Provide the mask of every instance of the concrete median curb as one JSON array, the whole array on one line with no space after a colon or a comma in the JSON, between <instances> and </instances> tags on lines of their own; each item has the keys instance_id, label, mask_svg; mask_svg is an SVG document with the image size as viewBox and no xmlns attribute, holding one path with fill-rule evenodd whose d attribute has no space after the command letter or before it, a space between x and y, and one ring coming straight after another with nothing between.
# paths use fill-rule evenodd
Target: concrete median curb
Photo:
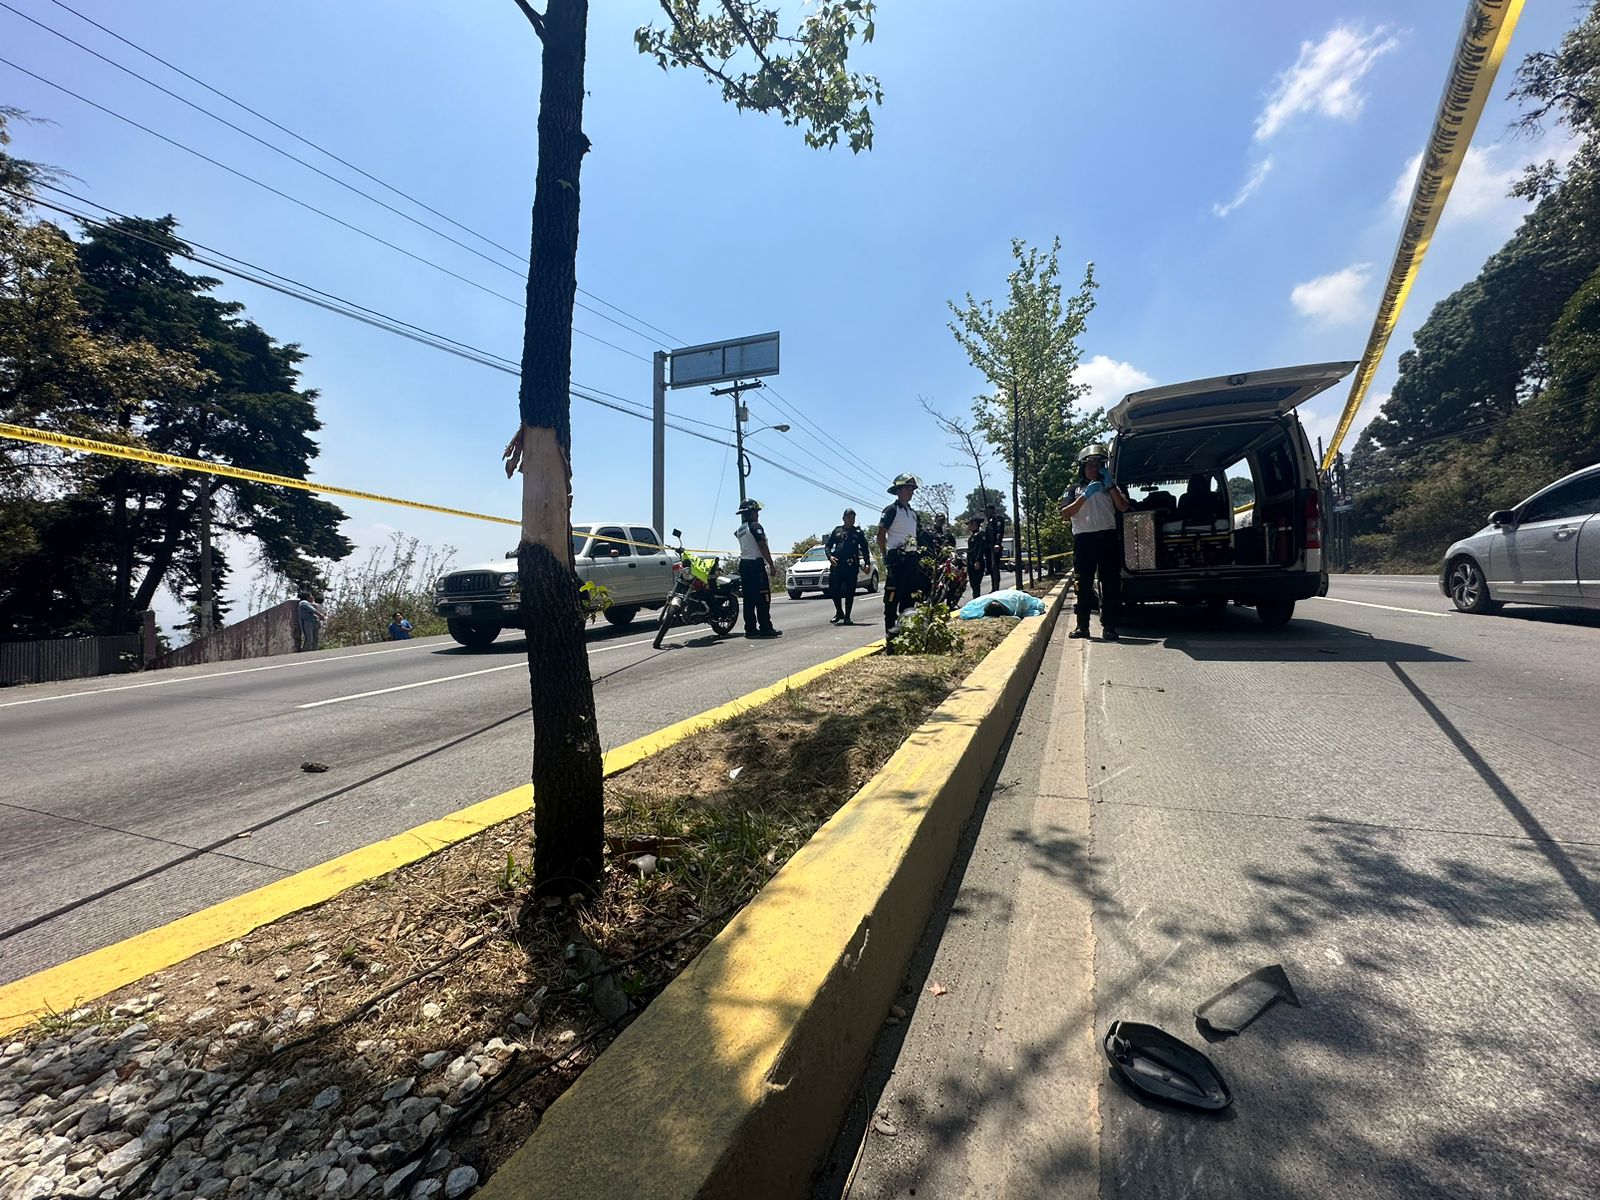
<instances>
[{"instance_id":1,"label":"concrete median curb","mask_svg":"<svg viewBox=\"0 0 1600 1200\"><path fill-rule=\"evenodd\" d=\"M548 1198L804 1196L817 1161L830 1144L947 874L962 830L1037 671L1067 589L1056 586L1042 620L1022 622L903 745L882 770L847 802L546 1113L536 1131L478 1193L487 1200Z\"/></svg>"},{"instance_id":2,"label":"concrete median curb","mask_svg":"<svg viewBox=\"0 0 1600 1200\"><path fill-rule=\"evenodd\" d=\"M318 905L351 888L418 861L530 809L532 802L532 784L523 785L151 930L0 987L0 1037L51 1013L65 1011L90 1003L126 985L204 951L224 945L285 916ZM880 640L793 674L771 684L605 753L602 767L607 778L666 748L856 660L879 653L884 645Z\"/></svg>"}]
</instances>

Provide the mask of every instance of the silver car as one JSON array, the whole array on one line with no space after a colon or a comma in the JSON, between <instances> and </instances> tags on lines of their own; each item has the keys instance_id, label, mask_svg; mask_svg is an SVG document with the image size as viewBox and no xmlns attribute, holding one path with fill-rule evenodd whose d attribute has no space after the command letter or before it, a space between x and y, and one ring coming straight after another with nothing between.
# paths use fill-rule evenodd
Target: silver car
<instances>
[{"instance_id":1,"label":"silver car","mask_svg":"<svg viewBox=\"0 0 1600 1200\"><path fill-rule=\"evenodd\" d=\"M1506 602L1600 609L1600 463L1577 471L1537 492L1513 508L1491 513L1488 526L1448 548L1440 572L1440 588L1460 612L1490 613Z\"/></svg>"},{"instance_id":2,"label":"silver car","mask_svg":"<svg viewBox=\"0 0 1600 1200\"><path fill-rule=\"evenodd\" d=\"M824 547L819 545L810 548L798 559L790 564L786 573L786 589L790 600L799 600L808 591L827 592L830 580L830 565ZM878 569L875 563L868 563L859 571L857 579L857 590L864 590L869 594L877 592L879 585Z\"/></svg>"}]
</instances>

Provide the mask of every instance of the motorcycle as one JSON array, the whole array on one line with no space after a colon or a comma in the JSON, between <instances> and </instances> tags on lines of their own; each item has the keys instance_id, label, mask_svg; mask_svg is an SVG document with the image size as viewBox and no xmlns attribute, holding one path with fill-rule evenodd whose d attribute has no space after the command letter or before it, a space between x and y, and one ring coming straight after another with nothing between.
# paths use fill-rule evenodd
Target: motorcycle
<instances>
[{"instance_id":1,"label":"motorcycle","mask_svg":"<svg viewBox=\"0 0 1600 1200\"><path fill-rule=\"evenodd\" d=\"M926 560L929 584L928 599L955 608L967 588L968 578L965 562L951 547L940 547L931 559Z\"/></svg>"},{"instance_id":2,"label":"motorcycle","mask_svg":"<svg viewBox=\"0 0 1600 1200\"><path fill-rule=\"evenodd\" d=\"M740 579L718 572L718 558L697 555L682 548L682 530L674 529L671 534L681 543L673 548L679 559L673 564L674 580L673 587L661 609L653 645L659 650L668 629L674 625L708 624L718 637L727 636L737 624L740 613Z\"/></svg>"}]
</instances>

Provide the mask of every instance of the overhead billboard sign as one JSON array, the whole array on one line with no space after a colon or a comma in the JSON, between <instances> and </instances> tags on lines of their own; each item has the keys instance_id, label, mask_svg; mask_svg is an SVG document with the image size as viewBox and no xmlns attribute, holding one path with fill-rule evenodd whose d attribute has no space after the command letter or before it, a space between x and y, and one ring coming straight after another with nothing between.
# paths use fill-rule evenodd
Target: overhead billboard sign
<instances>
[{"instance_id":1,"label":"overhead billboard sign","mask_svg":"<svg viewBox=\"0 0 1600 1200\"><path fill-rule=\"evenodd\" d=\"M697 386L779 373L779 332L772 332L732 340L682 348L669 352L671 388Z\"/></svg>"}]
</instances>

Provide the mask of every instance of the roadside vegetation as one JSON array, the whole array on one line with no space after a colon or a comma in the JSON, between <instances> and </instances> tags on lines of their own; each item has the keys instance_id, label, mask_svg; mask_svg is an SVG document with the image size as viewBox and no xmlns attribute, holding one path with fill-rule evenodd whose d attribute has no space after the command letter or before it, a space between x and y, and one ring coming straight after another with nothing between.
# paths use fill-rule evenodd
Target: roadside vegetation
<instances>
[{"instance_id":1,"label":"roadside vegetation","mask_svg":"<svg viewBox=\"0 0 1600 1200\"><path fill-rule=\"evenodd\" d=\"M386 547L374 548L362 562L341 564L330 573L324 604L327 614L320 640L326 648L387 640L391 614L397 612L412 623L415 638L446 633L446 621L433 613L434 583L449 568L456 552L452 546L434 547L422 544L417 537L395 532Z\"/></svg>"},{"instance_id":2,"label":"roadside vegetation","mask_svg":"<svg viewBox=\"0 0 1600 1200\"><path fill-rule=\"evenodd\" d=\"M1448 544L1482 526L1489 511L1509 507L1570 470L1600 461L1600 240L1594 233L1600 226L1600 5L1591 5L1556 51L1530 53L1521 64L1513 93L1523 104L1519 128L1528 135L1553 134L1569 150L1530 167L1511 192L1537 202L1522 224L1476 276L1437 305L1399 361L1399 376L1391 394L1348 456L1348 479L1353 495L1353 551L1356 570L1432 571Z\"/></svg>"}]
</instances>

